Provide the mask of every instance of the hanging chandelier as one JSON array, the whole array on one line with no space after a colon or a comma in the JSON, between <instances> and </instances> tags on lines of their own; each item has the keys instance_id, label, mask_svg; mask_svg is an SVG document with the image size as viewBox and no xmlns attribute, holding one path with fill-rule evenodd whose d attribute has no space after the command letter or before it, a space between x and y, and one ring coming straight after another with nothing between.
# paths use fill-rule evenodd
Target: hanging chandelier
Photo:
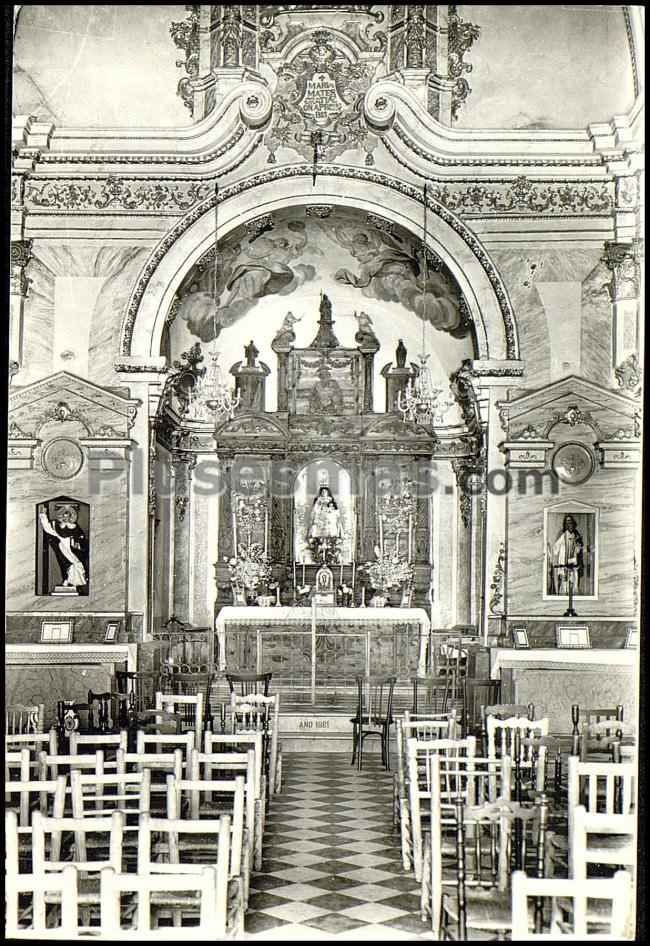
<instances>
[{"instance_id":1,"label":"hanging chandelier","mask_svg":"<svg viewBox=\"0 0 650 946\"><path fill-rule=\"evenodd\" d=\"M214 298L213 327L214 337L207 352L208 361L204 373L198 380L189 398L185 417L190 420L222 422L227 419L233 420L235 410L240 404L241 395L239 391L234 393L225 380L219 362L220 355L216 342L217 335L218 283L218 183L215 183L215 249L213 294Z\"/></svg>"},{"instance_id":2,"label":"hanging chandelier","mask_svg":"<svg viewBox=\"0 0 650 946\"><path fill-rule=\"evenodd\" d=\"M409 379L405 389L398 392L397 407L402 414L404 422L412 422L433 427L435 422L442 422L441 412L447 407L447 401L440 405L440 398L444 390L434 386L430 370L427 363L429 358L425 346L425 334L427 307L428 264L427 255L427 185L425 181L424 188L423 246L423 288L422 325L422 350L417 360L416 376Z\"/></svg>"}]
</instances>

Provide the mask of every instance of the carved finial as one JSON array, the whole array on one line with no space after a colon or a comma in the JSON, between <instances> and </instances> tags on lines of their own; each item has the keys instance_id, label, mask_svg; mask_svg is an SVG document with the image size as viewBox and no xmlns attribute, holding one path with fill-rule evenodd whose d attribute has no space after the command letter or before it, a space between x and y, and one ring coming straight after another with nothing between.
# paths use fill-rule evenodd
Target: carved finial
<instances>
[{"instance_id":1,"label":"carved finial","mask_svg":"<svg viewBox=\"0 0 650 946\"><path fill-rule=\"evenodd\" d=\"M309 347L311 348L324 349L337 348L340 344L333 330L334 321L332 317L332 303L328 296L321 291L319 329L317 335Z\"/></svg>"}]
</instances>

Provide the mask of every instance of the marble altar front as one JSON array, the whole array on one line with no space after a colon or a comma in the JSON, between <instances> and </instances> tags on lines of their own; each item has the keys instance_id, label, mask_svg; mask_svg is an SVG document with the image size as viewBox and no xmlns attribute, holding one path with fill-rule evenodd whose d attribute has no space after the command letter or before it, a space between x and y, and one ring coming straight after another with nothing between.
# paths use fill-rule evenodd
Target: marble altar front
<instances>
[{"instance_id":1,"label":"marble altar front","mask_svg":"<svg viewBox=\"0 0 650 946\"><path fill-rule=\"evenodd\" d=\"M273 670L275 680L280 678L314 690L332 681L353 683L356 673L394 674L402 681L417 673L424 673L431 626L426 611L418 608L346 608L314 607L226 607L220 610L215 623L219 670Z\"/></svg>"}]
</instances>

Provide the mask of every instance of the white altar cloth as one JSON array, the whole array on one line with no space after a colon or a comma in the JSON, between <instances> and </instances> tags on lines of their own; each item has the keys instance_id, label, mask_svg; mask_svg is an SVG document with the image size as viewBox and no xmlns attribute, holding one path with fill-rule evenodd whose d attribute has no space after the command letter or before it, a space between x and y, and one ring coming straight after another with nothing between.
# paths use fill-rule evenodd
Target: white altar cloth
<instances>
[{"instance_id":1,"label":"white altar cloth","mask_svg":"<svg viewBox=\"0 0 650 946\"><path fill-rule=\"evenodd\" d=\"M384 608L298 607L240 607L228 606L221 609L215 620L215 628L219 645L219 670L225 670L225 642L226 626L230 621L239 625L261 626L316 622L316 628L339 621L348 621L355 624L386 622L406 622L419 624L419 637L418 674L426 674L426 655L430 632L430 620L425 610L418 608Z\"/></svg>"}]
</instances>

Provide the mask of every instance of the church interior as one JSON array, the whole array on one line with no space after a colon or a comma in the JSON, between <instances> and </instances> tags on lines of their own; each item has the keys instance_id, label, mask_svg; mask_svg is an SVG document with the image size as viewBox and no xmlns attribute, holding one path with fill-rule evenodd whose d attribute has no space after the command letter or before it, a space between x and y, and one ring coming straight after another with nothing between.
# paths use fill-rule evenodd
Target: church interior
<instances>
[{"instance_id":1,"label":"church interior","mask_svg":"<svg viewBox=\"0 0 650 946\"><path fill-rule=\"evenodd\" d=\"M643 927L636 896L641 549L644 11L641 5L14 5L5 644L6 933L9 938L410 939L628 938Z\"/></svg>"}]
</instances>

